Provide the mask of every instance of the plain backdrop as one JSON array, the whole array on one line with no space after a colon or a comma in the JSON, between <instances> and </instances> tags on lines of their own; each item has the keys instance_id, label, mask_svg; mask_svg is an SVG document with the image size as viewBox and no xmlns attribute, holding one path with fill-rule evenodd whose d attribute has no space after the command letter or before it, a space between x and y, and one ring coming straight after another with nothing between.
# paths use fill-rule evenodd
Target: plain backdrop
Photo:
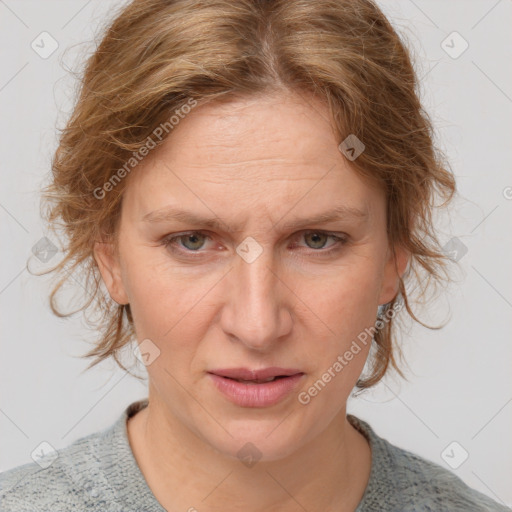
<instances>
[{"instance_id":1,"label":"plain backdrop","mask_svg":"<svg viewBox=\"0 0 512 512\"><path fill-rule=\"evenodd\" d=\"M439 220L441 242L460 260L457 280L427 311L428 318L449 320L442 330L432 331L415 324L402 342L409 366L408 383L390 375L372 391L349 401L348 411L368 421L379 435L451 470L472 487L507 505L512 506L512 342L512 250L509 230L512 211L511 134L512 92L512 34L510 27L512 4L511 0L395 0L378 2L411 47L421 84L422 101L434 121L439 145L446 152L458 181L459 195L450 212ZM146 396L146 386L108 362L82 375L87 361L79 358L95 335L87 329L80 315L65 319L55 318L48 307L49 278L32 276L25 267L34 247L47 233L39 213L39 189L47 179L52 153L56 147L56 126L62 127L71 108L75 84L69 70L92 50L98 28L121 2L110 0L0 0L0 157L1 179L0 209L1 243L0 288L1 339L0 471L28 462L35 447L45 440L58 449L78 438L110 425L130 402ZM49 57L32 48L42 37L46 38L45 51L56 49ZM46 266L33 257L29 267L37 270ZM460 461L468 456L456 469L452 460Z\"/></svg>"}]
</instances>

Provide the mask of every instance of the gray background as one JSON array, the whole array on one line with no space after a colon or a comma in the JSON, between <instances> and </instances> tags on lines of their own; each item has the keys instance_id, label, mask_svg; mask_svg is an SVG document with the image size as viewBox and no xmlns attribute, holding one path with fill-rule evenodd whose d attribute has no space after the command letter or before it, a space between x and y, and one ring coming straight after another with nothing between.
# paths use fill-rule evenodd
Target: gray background
<instances>
[{"instance_id":1,"label":"gray background","mask_svg":"<svg viewBox=\"0 0 512 512\"><path fill-rule=\"evenodd\" d=\"M460 259L456 282L423 317L436 321L449 318L445 328L436 332L414 325L402 343L410 369L408 383L390 376L370 393L349 401L349 411L368 421L381 437L450 469L446 460L457 461L464 449L470 456L454 472L470 486L512 507L512 378L510 370L512 359L512 280L510 222L512 209L511 138L512 89L511 0L394 0L378 2L411 45L422 82L422 100L434 120L440 145L446 151L457 177L460 195L448 215L440 216L441 240L446 244L455 236L466 253ZM108 363L81 375L87 363L79 358L94 337L78 314L66 321L53 316L48 306L49 278L32 276L25 267L33 247L47 232L40 218L38 190L45 182L55 144L56 126L61 126L71 106L75 85L68 71L91 50L97 29L121 2L93 0L42 1L0 0L0 131L0 160L2 183L0 197L1 260L0 271L1 350L0 375L2 390L0 405L0 471L32 460L31 453L44 439L58 449L80 437L110 425L130 402L146 396L145 385ZM45 30L59 43L56 52L44 59L30 45ZM46 265L33 256L29 267L37 271L55 262L52 258ZM470 46L459 56L465 42L451 32L456 31Z\"/></svg>"}]
</instances>

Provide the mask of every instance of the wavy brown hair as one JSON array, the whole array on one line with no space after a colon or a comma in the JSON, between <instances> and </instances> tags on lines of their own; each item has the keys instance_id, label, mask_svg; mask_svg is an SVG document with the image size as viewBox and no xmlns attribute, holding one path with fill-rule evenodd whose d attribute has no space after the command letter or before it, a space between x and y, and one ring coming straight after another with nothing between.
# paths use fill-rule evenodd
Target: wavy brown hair
<instances>
[{"instance_id":1,"label":"wavy brown hair","mask_svg":"<svg viewBox=\"0 0 512 512\"><path fill-rule=\"evenodd\" d=\"M201 103L284 90L319 97L327 105L340 142L352 133L365 144L365 151L351 164L355 171L383 187L387 197L387 232L392 249L402 245L411 255L408 272L400 282L400 291L388 307L401 301L410 317L422 324L410 307L406 284L414 286L420 300L431 286L448 278L446 259L431 222L434 209L449 202L455 191L455 181L444 156L435 146L432 122L419 101L418 83L408 48L374 2L366 0L135 0L121 7L104 29L100 41L81 72L76 102L66 125L60 130L58 147L52 160L51 183L43 190L44 215L52 229L62 228L65 237L64 258L47 272L55 272L58 279L49 297L53 313L64 318L81 310L99 337L91 350L81 357L94 358L88 369L111 356L127 371L119 357L120 350L135 338L130 306L115 303L106 292L93 254L94 241L109 239L115 243L125 180L121 180L101 199L93 192L104 185L142 147L155 128L191 98ZM391 318L374 336L369 376L356 382L360 390L376 385L391 365L404 378L397 360L397 318ZM88 296L77 311L62 313L55 300L65 281L78 273L84 278Z\"/></svg>"}]
</instances>

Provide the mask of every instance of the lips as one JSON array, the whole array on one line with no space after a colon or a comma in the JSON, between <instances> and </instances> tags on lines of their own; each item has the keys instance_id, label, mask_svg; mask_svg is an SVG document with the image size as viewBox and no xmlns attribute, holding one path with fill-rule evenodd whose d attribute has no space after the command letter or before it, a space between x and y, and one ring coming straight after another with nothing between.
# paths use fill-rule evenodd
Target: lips
<instances>
[{"instance_id":1,"label":"lips","mask_svg":"<svg viewBox=\"0 0 512 512\"><path fill-rule=\"evenodd\" d=\"M238 368L211 370L209 373L241 382L249 383L247 382L257 383L270 382L276 379L304 373L297 369L293 369L277 367L267 367L269 368L258 369Z\"/></svg>"},{"instance_id":2,"label":"lips","mask_svg":"<svg viewBox=\"0 0 512 512\"><path fill-rule=\"evenodd\" d=\"M304 373L297 369L273 367L257 370L252 370L245 368L219 369L207 372L212 382L220 393L231 402L242 407L269 407L275 405L283 400L295 390L305 375Z\"/></svg>"}]
</instances>

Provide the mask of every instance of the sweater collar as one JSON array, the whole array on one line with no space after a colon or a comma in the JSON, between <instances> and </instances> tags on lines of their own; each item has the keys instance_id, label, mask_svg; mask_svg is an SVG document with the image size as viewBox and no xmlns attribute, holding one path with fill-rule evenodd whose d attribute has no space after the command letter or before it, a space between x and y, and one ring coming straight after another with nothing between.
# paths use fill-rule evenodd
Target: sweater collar
<instances>
[{"instance_id":1,"label":"sweater collar","mask_svg":"<svg viewBox=\"0 0 512 512\"><path fill-rule=\"evenodd\" d=\"M102 466L104 475L114 493L113 498L125 508L143 510L147 512L166 512L156 499L148 485L135 459L128 439L127 420L148 405L148 398L133 402L127 406L116 422L109 428L102 431L100 444L104 453L98 454ZM378 436L369 424L363 420L351 414L347 414L347 419L368 441L371 449L372 457L370 475L364 494L355 512L378 509L380 504L393 492L393 480L392 476L393 454L387 441Z\"/></svg>"}]
</instances>

